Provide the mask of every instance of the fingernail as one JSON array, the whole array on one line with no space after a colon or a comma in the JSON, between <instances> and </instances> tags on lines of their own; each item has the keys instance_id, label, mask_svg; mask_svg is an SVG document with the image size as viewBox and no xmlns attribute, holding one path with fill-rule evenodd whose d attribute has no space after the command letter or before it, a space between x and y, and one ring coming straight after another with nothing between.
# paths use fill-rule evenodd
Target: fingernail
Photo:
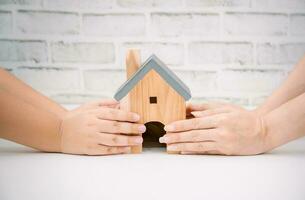
<instances>
[{"instance_id":1,"label":"fingernail","mask_svg":"<svg viewBox=\"0 0 305 200\"><path fill-rule=\"evenodd\" d=\"M140 144L142 144L143 140L143 138L139 137L140 138L136 138L135 141L134 139L135 143Z\"/></svg>"},{"instance_id":2,"label":"fingernail","mask_svg":"<svg viewBox=\"0 0 305 200\"><path fill-rule=\"evenodd\" d=\"M138 127L138 129L140 133L144 133L146 130L146 126L144 125L142 125Z\"/></svg>"},{"instance_id":3,"label":"fingernail","mask_svg":"<svg viewBox=\"0 0 305 200\"><path fill-rule=\"evenodd\" d=\"M167 143L167 138L163 136L164 137L160 137L159 140L160 143Z\"/></svg>"},{"instance_id":4,"label":"fingernail","mask_svg":"<svg viewBox=\"0 0 305 200\"><path fill-rule=\"evenodd\" d=\"M177 151L178 150L177 146L173 145L168 145L167 148L168 151Z\"/></svg>"},{"instance_id":5,"label":"fingernail","mask_svg":"<svg viewBox=\"0 0 305 200\"><path fill-rule=\"evenodd\" d=\"M175 130L175 129L174 125L166 125L164 128L165 131L170 132Z\"/></svg>"},{"instance_id":6,"label":"fingernail","mask_svg":"<svg viewBox=\"0 0 305 200\"><path fill-rule=\"evenodd\" d=\"M137 114L135 114L134 113L133 118L135 121L139 121L140 120L140 116Z\"/></svg>"}]
</instances>

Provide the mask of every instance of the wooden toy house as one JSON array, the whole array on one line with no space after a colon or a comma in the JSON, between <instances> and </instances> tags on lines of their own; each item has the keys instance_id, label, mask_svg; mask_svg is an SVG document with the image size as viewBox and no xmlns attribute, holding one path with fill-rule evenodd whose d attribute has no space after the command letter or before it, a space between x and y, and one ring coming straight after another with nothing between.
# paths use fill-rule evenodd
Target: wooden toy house
<instances>
[{"instance_id":1,"label":"wooden toy house","mask_svg":"<svg viewBox=\"0 0 305 200\"><path fill-rule=\"evenodd\" d=\"M147 128L149 128L151 132L159 137L165 133L163 129L163 126L174 121L185 119L186 115L186 101L191 98L191 94L189 88L155 55L150 56L140 67L139 54L135 51L130 51L127 57L126 63L127 65L127 76L128 80L119 88L114 97L118 101L123 100L122 109L128 110L139 114L141 118L139 122L145 124ZM141 147L136 147L131 150L135 153L141 152ZM161 129L154 129L155 125L160 125ZM142 136L144 137L146 133Z\"/></svg>"}]
</instances>

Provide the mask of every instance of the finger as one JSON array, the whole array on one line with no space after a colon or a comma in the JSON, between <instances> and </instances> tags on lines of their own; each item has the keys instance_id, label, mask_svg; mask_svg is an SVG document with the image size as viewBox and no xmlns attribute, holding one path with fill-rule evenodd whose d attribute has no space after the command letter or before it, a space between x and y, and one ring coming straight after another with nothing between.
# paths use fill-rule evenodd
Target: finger
<instances>
[{"instance_id":1,"label":"finger","mask_svg":"<svg viewBox=\"0 0 305 200\"><path fill-rule=\"evenodd\" d=\"M215 115L213 116L212 116L204 118L196 118L184 120L173 122L169 124L164 127L165 131L170 132L177 132L186 131L194 129L202 129L217 128L219 120L220 120L222 116L220 115Z\"/></svg>"},{"instance_id":2,"label":"finger","mask_svg":"<svg viewBox=\"0 0 305 200\"><path fill-rule=\"evenodd\" d=\"M214 108L216 109L210 109L202 111L195 111L191 112L192 115L198 118L202 117L206 117L217 114L226 113L233 111L232 110L232 109L233 108L229 107L223 106L225 107Z\"/></svg>"},{"instance_id":3,"label":"finger","mask_svg":"<svg viewBox=\"0 0 305 200\"><path fill-rule=\"evenodd\" d=\"M216 141L217 137L217 129L206 129L202 130L193 130L184 132L174 133L169 133L165 135L159 139L160 143L164 143L168 144L177 143L196 142L215 141Z\"/></svg>"},{"instance_id":4,"label":"finger","mask_svg":"<svg viewBox=\"0 0 305 200\"><path fill-rule=\"evenodd\" d=\"M98 120L98 131L100 132L113 133L117 133L128 134L137 135L145 132L146 130L146 126L142 124L132 123L115 121L105 120Z\"/></svg>"},{"instance_id":5,"label":"finger","mask_svg":"<svg viewBox=\"0 0 305 200\"><path fill-rule=\"evenodd\" d=\"M110 120L123 121L135 122L139 121L140 117L138 114L122 110L111 108L104 108L106 107L98 109L95 112L97 117L100 119Z\"/></svg>"},{"instance_id":6,"label":"finger","mask_svg":"<svg viewBox=\"0 0 305 200\"><path fill-rule=\"evenodd\" d=\"M216 142L200 142L196 143L182 143L170 144L167 146L167 150L170 151L188 152L195 152L200 153L209 151L213 151L217 150L216 146Z\"/></svg>"},{"instance_id":7,"label":"finger","mask_svg":"<svg viewBox=\"0 0 305 200\"><path fill-rule=\"evenodd\" d=\"M130 153L131 149L130 147L111 147L97 144L91 147L90 148L87 153L89 155L112 155L117 154Z\"/></svg>"},{"instance_id":8,"label":"finger","mask_svg":"<svg viewBox=\"0 0 305 200\"><path fill-rule=\"evenodd\" d=\"M93 139L99 144L109 146L134 146L141 145L143 142L143 138L140 136L130 136L113 134L103 133L97 133L93 135Z\"/></svg>"}]
</instances>

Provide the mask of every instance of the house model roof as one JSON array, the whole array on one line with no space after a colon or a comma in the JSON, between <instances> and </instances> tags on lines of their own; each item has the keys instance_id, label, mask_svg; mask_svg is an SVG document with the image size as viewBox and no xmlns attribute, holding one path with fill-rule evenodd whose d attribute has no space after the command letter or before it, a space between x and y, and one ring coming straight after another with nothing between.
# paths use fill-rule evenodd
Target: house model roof
<instances>
[{"instance_id":1,"label":"house model roof","mask_svg":"<svg viewBox=\"0 0 305 200\"><path fill-rule=\"evenodd\" d=\"M115 94L114 97L117 101L121 100L124 96L126 96L133 87L151 70L154 69L172 88L186 100L189 100L191 97L191 93L189 88L170 70L158 57L153 54L145 61L134 75L121 86Z\"/></svg>"}]
</instances>

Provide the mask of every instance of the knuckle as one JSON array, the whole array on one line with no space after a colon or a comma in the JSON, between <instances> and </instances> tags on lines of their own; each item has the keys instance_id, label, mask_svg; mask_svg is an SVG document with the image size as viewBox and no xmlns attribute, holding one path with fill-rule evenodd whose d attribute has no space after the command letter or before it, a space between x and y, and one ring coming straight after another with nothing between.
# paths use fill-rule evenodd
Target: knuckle
<instances>
[{"instance_id":1,"label":"knuckle","mask_svg":"<svg viewBox=\"0 0 305 200\"><path fill-rule=\"evenodd\" d=\"M90 132L89 131L86 135L87 140L90 141L95 140L96 139L96 135L94 133Z\"/></svg>"},{"instance_id":2,"label":"knuckle","mask_svg":"<svg viewBox=\"0 0 305 200\"><path fill-rule=\"evenodd\" d=\"M200 151L204 151L205 147L206 146L202 143L197 143L197 149Z\"/></svg>"},{"instance_id":3,"label":"knuckle","mask_svg":"<svg viewBox=\"0 0 305 200\"><path fill-rule=\"evenodd\" d=\"M116 152L117 148L109 148L108 150L109 154L115 154L117 151Z\"/></svg>"},{"instance_id":4,"label":"knuckle","mask_svg":"<svg viewBox=\"0 0 305 200\"><path fill-rule=\"evenodd\" d=\"M107 154L112 154L113 152L112 148L113 150L113 148L106 146L104 148L104 152Z\"/></svg>"},{"instance_id":5,"label":"knuckle","mask_svg":"<svg viewBox=\"0 0 305 200\"><path fill-rule=\"evenodd\" d=\"M117 121L112 121L111 124L112 122L111 126L112 125L114 131L116 132L120 132L121 128L121 126L119 122Z\"/></svg>"},{"instance_id":6,"label":"knuckle","mask_svg":"<svg viewBox=\"0 0 305 200\"><path fill-rule=\"evenodd\" d=\"M135 124L125 123L124 123L121 128L123 133L128 133L135 132L136 134L137 131L137 127L139 126Z\"/></svg>"},{"instance_id":7,"label":"knuckle","mask_svg":"<svg viewBox=\"0 0 305 200\"><path fill-rule=\"evenodd\" d=\"M114 146L115 145L118 143L118 139L117 136L113 135L111 135L110 134L109 139L108 145Z\"/></svg>"}]
</instances>

